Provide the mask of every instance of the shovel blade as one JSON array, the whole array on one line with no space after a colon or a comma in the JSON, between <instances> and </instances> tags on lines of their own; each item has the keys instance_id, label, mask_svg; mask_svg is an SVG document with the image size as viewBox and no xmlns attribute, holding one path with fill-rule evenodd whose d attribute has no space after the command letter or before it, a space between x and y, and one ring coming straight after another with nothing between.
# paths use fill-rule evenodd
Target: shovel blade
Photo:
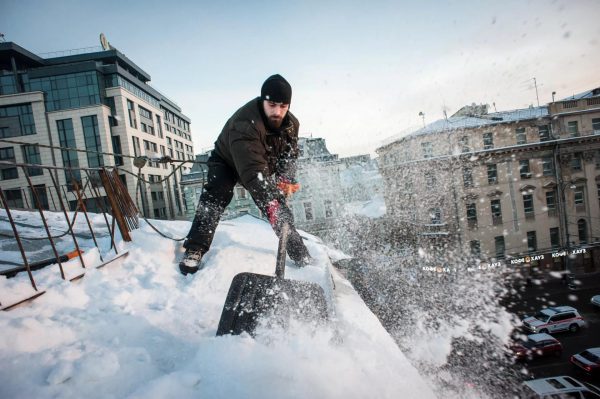
<instances>
[{"instance_id":1,"label":"shovel blade","mask_svg":"<svg viewBox=\"0 0 600 399\"><path fill-rule=\"evenodd\" d=\"M327 319L327 304L323 290L318 284L294 280L288 280L276 277L251 273L240 273L234 277L225 301L217 332L217 336L228 334L238 335L245 331L253 336L256 328L260 320L265 318L276 323L286 325L290 318L306 321L318 321Z\"/></svg>"}]
</instances>

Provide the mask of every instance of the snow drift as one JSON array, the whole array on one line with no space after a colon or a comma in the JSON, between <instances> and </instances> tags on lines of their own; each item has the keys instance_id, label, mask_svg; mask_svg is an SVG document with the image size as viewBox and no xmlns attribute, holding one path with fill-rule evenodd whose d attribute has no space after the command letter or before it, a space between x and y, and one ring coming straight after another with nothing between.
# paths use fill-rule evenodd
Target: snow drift
<instances>
[{"instance_id":1,"label":"snow drift","mask_svg":"<svg viewBox=\"0 0 600 399\"><path fill-rule=\"evenodd\" d=\"M195 275L184 277L178 273L177 260L182 253L181 244L158 236L144 221L130 243L118 242L120 250L129 250L129 255L101 269L88 268L83 279L73 282L62 281L56 265L36 272L36 281L47 293L34 301L2 314L0 318L0 397L123 398L363 398L434 397L433 392L347 281L332 268L329 257L337 254L314 237L303 234L316 263L300 270L288 263L286 278L305 280L320 284L325 290L333 317L331 324L318 327L294 324L287 331L259 328L255 340L248 335L214 337L226 294L233 277L243 271L265 274L274 273L277 240L268 224L249 216L220 223L203 269ZM12 279L0 278L0 303L31 289L24 273ZM183 236L189 227L189 222L157 222L159 228L174 236ZM98 251L87 247L85 262L91 266L100 262ZM35 214L23 212L18 217L32 225L37 223ZM64 266L74 272L80 267L76 258ZM100 226L101 218L94 218L94 223ZM109 248L105 238L100 246Z\"/></svg>"}]
</instances>

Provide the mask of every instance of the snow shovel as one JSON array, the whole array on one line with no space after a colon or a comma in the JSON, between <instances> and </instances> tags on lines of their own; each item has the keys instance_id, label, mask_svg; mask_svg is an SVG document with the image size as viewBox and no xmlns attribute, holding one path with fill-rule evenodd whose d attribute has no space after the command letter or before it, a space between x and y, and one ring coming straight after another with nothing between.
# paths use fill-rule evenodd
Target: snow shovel
<instances>
[{"instance_id":1,"label":"snow shovel","mask_svg":"<svg viewBox=\"0 0 600 399\"><path fill-rule=\"evenodd\" d=\"M254 337L254 332L261 318L267 322L286 326L291 317L303 321L317 321L327 319L327 305L323 289L318 284L301 281L284 279L287 239L290 226L286 223L282 227L277 256L275 276L271 276L245 272L236 275L232 282L224 305L216 336L228 334L237 335L245 331Z\"/></svg>"}]
</instances>

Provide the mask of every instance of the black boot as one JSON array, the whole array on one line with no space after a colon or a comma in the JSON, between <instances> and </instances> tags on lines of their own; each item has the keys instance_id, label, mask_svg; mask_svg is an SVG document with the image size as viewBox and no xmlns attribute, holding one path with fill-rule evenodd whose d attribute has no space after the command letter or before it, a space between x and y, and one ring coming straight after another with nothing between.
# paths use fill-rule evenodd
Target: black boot
<instances>
[{"instance_id":1,"label":"black boot","mask_svg":"<svg viewBox=\"0 0 600 399\"><path fill-rule=\"evenodd\" d=\"M185 253L179 264L180 270L183 275L192 274L196 273L200 268L201 261L202 257L202 252L197 250L192 250L188 249Z\"/></svg>"}]
</instances>

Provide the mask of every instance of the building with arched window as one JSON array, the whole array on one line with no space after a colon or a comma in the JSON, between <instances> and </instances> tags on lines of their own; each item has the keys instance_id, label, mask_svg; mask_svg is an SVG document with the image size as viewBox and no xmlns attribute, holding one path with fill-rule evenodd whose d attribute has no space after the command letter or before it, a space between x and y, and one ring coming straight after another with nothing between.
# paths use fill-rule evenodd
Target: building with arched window
<instances>
[{"instance_id":1,"label":"building with arched window","mask_svg":"<svg viewBox=\"0 0 600 399\"><path fill-rule=\"evenodd\" d=\"M378 149L380 170L384 180L387 216L392 222L392 241L415 242L421 248L444 251L451 247L469 251L484 262L504 262L508 264L533 264L551 270L565 269L583 271L600 270L600 177L600 87L544 106L505 111L490 112L487 105L467 105L450 117L434 122L406 136L392 140Z\"/></svg>"}]
</instances>

